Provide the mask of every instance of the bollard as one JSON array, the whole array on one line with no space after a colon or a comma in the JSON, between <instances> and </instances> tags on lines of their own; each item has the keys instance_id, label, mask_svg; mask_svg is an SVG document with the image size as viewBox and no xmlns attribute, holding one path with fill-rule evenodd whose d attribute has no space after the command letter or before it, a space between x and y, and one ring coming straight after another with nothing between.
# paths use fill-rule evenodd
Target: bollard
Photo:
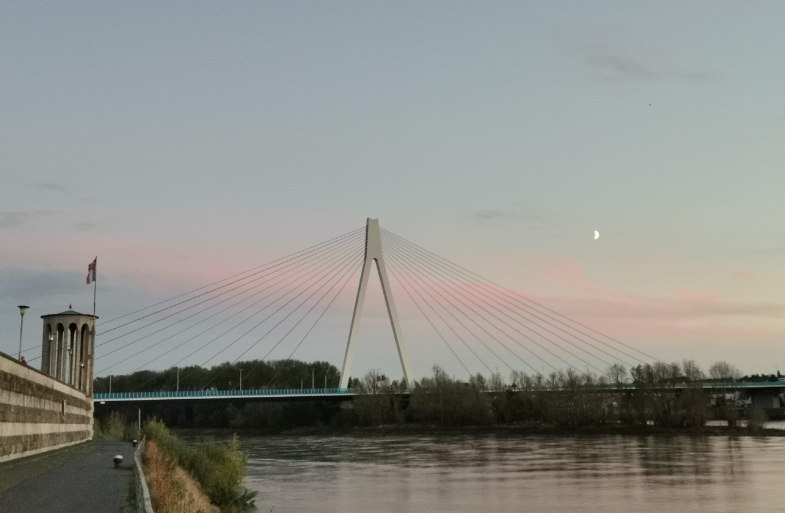
<instances>
[{"instance_id":1,"label":"bollard","mask_svg":"<svg viewBox=\"0 0 785 513\"><path fill-rule=\"evenodd\" d=\"M137 447L138 443L139 442L135 439L132 440L132 445L134 448Z\"/></svg>"},{"instance_id":2,"label":"bollard","mask_svg":"<svg viewBox=\"0 0 785 513\"><path fill-rule=\"evenodd\" d=\"M114 468L119 468L123 460L123 456L118 454L113 457Z\"/></svg>"}]
</instances>

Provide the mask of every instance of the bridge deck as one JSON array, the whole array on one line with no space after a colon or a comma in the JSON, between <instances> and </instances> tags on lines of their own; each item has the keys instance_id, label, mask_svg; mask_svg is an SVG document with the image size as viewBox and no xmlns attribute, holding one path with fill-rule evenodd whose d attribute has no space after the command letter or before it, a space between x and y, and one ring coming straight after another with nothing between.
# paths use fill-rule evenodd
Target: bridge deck
<instances>
[{"instance_id":1,"label":"bridge deck","mask_svg":"<svg viewBox=\"0 0 785 513\"><path fill-rule=\"evenodd\" d=\"M239 390L199 390L136 392L99 393L94 394L93 401L107 402L126 401L163 400L198 399L208 400L238 398L277 398L330 397L351 396L355 394L350 388L319 388L317 389L261 389Z\"/></svg>"},{"instance_id":2,"label":"bridge deck","mask_svg":"<svg viewBox=\"0 0 785 513\"><path fill-rule=\"evenodd\" d=\"M199 390L135 392L97 393L93 397L95 401L104 402L180 400L186 399L193 400L209 400L243 398L251 399L256 398L323 398L352 397L359 394L357 390L346 388L307 388L305 389L261 389L239 390ZM774 389L785 390L785 381L767 382L716 382L694 383L679 383L660 385L661 389L687 389L698 388L717 391L730 390ZM634 383L593 387L597 391L624 391L637 389ZM538 389L526 389L530 391L555 391L556 389L545 387ZM514 391L527 391L518 389L510 389Z\"/></svg>"}]
</instances>

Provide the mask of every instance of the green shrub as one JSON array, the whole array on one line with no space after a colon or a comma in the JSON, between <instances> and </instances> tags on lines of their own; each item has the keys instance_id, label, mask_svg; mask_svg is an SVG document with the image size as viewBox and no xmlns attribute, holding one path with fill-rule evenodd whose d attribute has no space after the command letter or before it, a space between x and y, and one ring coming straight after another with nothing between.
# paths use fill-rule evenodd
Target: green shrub
<instances>
[{"instance_id":1,"label":"green shrub","mask_svg":"<svg viewBox=\"0 0 785 513\"><path fill-rule=\"evenodd\" d=\"M101 419L95 423L95 431L98 436L107 438L111 438L121 440L130 440L137 437L135 424L120 413L116 411L111 411L108 417Z\"/></svg>"},{"instance_id":2,"label":"green shrub","mask_svg":"<svg viewBox=\"0 0 785 513\"><path fill-rule=\"evenodd\" d=\"M255 510L254 502L255 492L248 491L241 485L246 471L247 460L239 448L239 442L236 436L226 443L207 442L193 446L187 444L172 434L162 421L152 420L145 425L144 432L146 437L157 442L159 446L177 460L181 467L187 470L200 484L213 503L225 513L241 513Z\"/></svg>"}]
</instances>

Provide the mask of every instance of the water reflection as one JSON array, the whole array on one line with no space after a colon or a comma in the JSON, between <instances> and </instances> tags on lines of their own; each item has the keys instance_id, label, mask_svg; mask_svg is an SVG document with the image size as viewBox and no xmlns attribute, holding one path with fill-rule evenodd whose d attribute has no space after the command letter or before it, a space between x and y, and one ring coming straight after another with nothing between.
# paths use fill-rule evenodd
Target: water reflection
<instances>
[{"instance_id":1,"label":"water reflection","mask_svg":"<svg viewBox=\"0 0 785 513\"><path fill-rule=\"evenodd\" d=\"M258 491L260 511L337 513L356 512L459 512L490 511L501 513L525 511L571 512L601 509L608 512L647 512L665 508L675 511L781 511L784 495L779 474L785 463L785 438L660 436L546 436L452 435L448 436L333 437L297 436L242 437L243 448L250 454L247 486Z\"/></svg>"}]
</instances>

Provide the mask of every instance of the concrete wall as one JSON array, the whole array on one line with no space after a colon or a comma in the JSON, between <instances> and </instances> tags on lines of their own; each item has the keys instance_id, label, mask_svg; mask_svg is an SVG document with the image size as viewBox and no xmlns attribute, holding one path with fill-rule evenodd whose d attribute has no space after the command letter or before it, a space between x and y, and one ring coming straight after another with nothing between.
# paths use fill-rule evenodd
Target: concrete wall
<instances>
[{"instance_id":1,"label":"concrete wall","mask_svg":"<svg viewBox=\"0 0 785 513\"><path fill-rule=\"evenodd\" d=\"M15 359L0 352L0 462L51 450L91 440L93 435L93 400L81 392L41 373L36 370L18 363Z\"/></svg>"}]
</instances>

